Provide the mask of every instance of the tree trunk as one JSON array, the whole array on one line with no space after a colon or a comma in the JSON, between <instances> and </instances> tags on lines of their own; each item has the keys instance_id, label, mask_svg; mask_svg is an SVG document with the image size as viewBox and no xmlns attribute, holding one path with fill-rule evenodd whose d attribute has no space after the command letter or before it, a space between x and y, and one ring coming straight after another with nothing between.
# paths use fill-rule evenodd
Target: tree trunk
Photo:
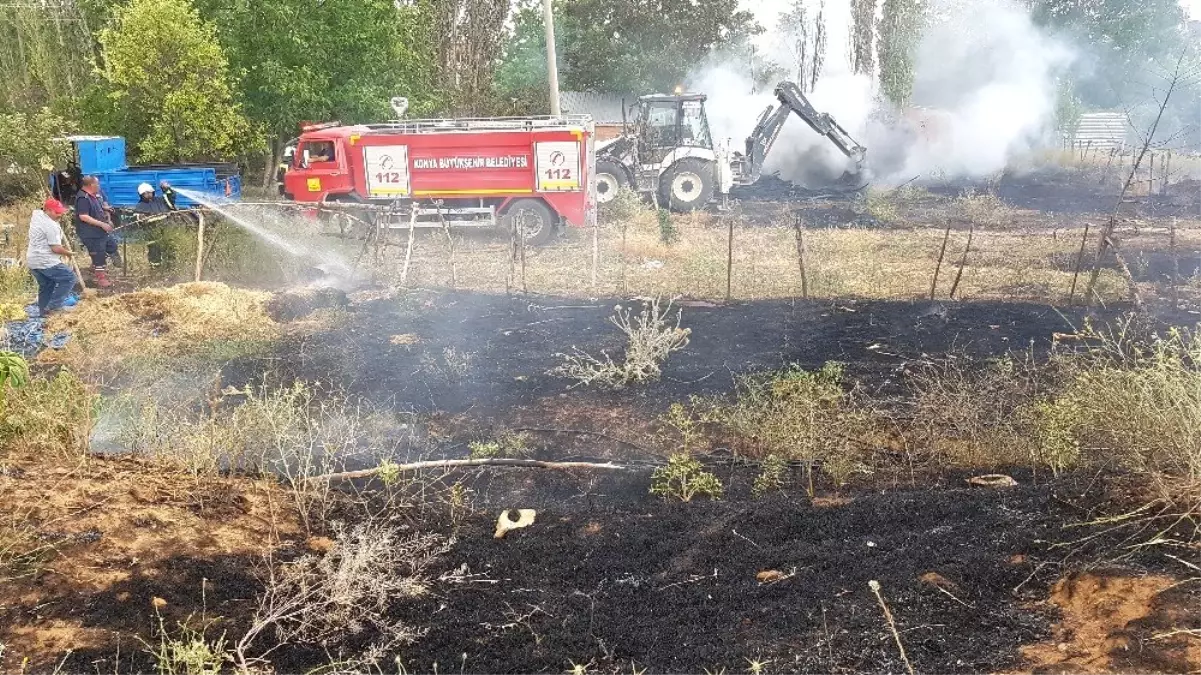
<instances>
[{"instance_id":1,"label":"tree trunk","mask_svg":"<svg viewBox=\"0 0 1201 675\"><path fill-rule=\"evenodd\" d=\"M278 138L272 138L265 152L265 158L266 164L263 175L261 187L265 189L270 188L272 185L276 170L281 160L282 150L282 144Z\"/></svg>"}]
</instances>

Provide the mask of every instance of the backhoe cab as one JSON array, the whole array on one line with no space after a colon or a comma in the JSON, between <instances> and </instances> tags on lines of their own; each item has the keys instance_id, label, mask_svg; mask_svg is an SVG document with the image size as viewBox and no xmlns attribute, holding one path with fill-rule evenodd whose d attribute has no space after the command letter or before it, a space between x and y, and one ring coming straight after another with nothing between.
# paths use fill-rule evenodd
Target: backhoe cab
<instances>
[{"instance_id":1,"label":"backhoe cab","mask_svg":"<svg viewBox=\"0 0 1201 675\"><path fill-rule=\"evenodd\" d=\"M760 116L752 134L745 140L745 152L735 152L714 143L705 111L706 96L702 94L652 95L640 97L634 107L634 118L621 136L599 145L596 172L598 201L603 204L614 198L621 187L628 187L657 199L658 204L674 211L689 211L702 208L720 194L727 194L734 185L749 185L759 179L764 159L778 136L789 114L796 113L815 131L828 139L855 163L850 175L861 174L865 151L829 115L817 112L794 83L782 81L774 91L780 104L768 107Z\"/></svg>"}]
</instances>

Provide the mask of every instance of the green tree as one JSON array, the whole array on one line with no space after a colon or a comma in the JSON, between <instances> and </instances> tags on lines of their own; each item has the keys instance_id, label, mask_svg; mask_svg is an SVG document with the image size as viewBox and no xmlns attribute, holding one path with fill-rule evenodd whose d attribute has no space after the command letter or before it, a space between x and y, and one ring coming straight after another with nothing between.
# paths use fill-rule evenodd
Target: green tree
<instances>
[{"instance_id":1,"label":"green tree","mask_svg":"<svg viewBox=\"0 0 1201 675\"><path fill-rule=\"evenodd\" d=\"M213 26L203 21L188 0L132 0L128 5L114 10L109 25L98 34L102 57L103 98L93 98L94 105L106 106L101 116L128 138L139 160L147 162L175 162L187 160L224 160L236 157L256 147L256 133L235 96L226 56L217 40Z\"/></svg>"},{"instance_id":2,"label":"green tree","mask_svg":"<svg viewBox=\"0 0 1201 675\"><path fill-rule=\"evenodd\" d=\"M454 115L484 115L494 112L495 104L493 78L504 47L504 24L510 13L510 0L423 0L432 20L431 40L436 56L436 70L439 84L445 93L445 104Z\"/></svg>"},{"instance_id":3,"label":"green tree","mask_svg":"<svg viewBox=\"0 0 1201 675\"><path fill-rule=\"evenodd\" d=\"M0 167L7 169L0 172L0 202L13 198L34 194L46 186L49 172L56 167L62 166L68 156L69 144L57 140L73 129L73 123L58 116L45 107L33 113L18 112L6 114L0 113Z\"/></svg>"},{"instance_id":4,"label":"green tree","mask_svg":"<svg viewBox=\"0 0 1201 675\"><path fill-rule=\"evenodd\" d=\"M501 63L495 77L495 85L500 103L508 108L508 112L519 114L548 112L549 100L545 31L540 0L527 0L516 8L513 19L513 27L505 45ZM562 45L570 42L563 37L564 28L557 26L556 41Z\"/></svg>"},{"instance_id":5,"label":"green tree","mask_svg":"<svg viewBox=\"0 0 1201 675\"><path fill-rule=\"evenodd\" d=\"M879 30L878 52L879 56L879 85L884 96L896 106L903 107L908 103L912 93L914 81L915 54L925 23L926 0L884 0Z\"/></svg>"},{"instance_id":6,"label":"green tree","mask_svg":"<svg viewBox=\"0 0 1201 675\"><path fill-rule=\"evenodd\" d=\"M1083 52L1076 62L1076 90L1086 104L1096 107L1114 107L1141 102L1166 69L1176 61L1187 40L1183 10L1178 0L1030 0L1032 16L1038 25L1070 36Z\"/></svg>"},{"instance_id":7,"label":"green tree","mask_svg":"<svg viewBox=\"0 0 1201 675\"><path fill-rule=\"evenodd\" d=\"M784 39L786 48L792 60L789 76L793 78L803 90L812 90L821 74L826 54L826 38L824 12L824 0L819 0L815 14L811 17L806 11L806 4L804 0L794 0L790 9L780 15L778 29Z\"/></svg>"},{"instance_id":8,"label":"green tree","mask_svg":"<svg viewBox=\"0 0 1201 675\"><path fill-rule=\"evenodd\" d=\"M35 111L42 106L52 106L58 110L66 109L70 99L84 91L90 78L90 59L93 42L87 14L71 0L61 0L53 3L14 2L0 3L0 36L0 69L0 110Z\"/></svg>"},{"instance_id":9,"label":"green tree","mask_svg":"<svg viewBox=\"0 0 1201 675\"><path fill-rule=\"evenodd\" d=\"M876 0L851 0L851 46L851 59L854 72L869 75L874 75L875 69L875 59L873 50L876 27Z\"/></svg>"},{"instance_id":10,"label":"green tree","mask_svg":"<svg viewBox=\"0 0 1201 675\"><path fill-rule=\"evenodd\" d=\"M750 12L738 10L738 0L557 0L555 4L557 51L562 89L613 92L670 91L684 82L689 72L715 53L735 47L760 30ZM543 18L536 5L530 4L518 11L505 53L505 61L497 75L498 87L507 96L536 87L545 92L539 80L545 76Z\"/></svg>"},{"instance_id":11,"label":"green tree","mask_svg":"<svg viewBox=\"0 0 1201 675\"><path fill-rule=\"evenodd\" d=\"M299 133L300 122L338 120L348 123L379 121L393 116L388 102L392 96L402 95L410 98L412 114L429 113L435 108L428 13L422 5L380 0L195 0L203 15L213 22L238 80L248 116L263 127L270 142L265 181L270 176L286 141Z\"/></svg>"}]
</instances>

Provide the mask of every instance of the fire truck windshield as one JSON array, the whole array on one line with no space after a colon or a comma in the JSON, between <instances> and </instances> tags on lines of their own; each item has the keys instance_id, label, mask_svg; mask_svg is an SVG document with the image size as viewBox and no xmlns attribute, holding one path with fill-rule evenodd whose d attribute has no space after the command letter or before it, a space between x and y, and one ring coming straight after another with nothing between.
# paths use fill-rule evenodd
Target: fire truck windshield
<instances>
[{"instance_id":1,"label":"fire truck windshield","mask_svg":"<svg viewBox=\"0 0 1201 675\"><path fill-rule=\"evenodd\" d=\"M336 161L335 148L333 141L309 141L303 147L301 151L301 156L305 158L310 163L328 163Z\"/></svg>"}]
</instances>

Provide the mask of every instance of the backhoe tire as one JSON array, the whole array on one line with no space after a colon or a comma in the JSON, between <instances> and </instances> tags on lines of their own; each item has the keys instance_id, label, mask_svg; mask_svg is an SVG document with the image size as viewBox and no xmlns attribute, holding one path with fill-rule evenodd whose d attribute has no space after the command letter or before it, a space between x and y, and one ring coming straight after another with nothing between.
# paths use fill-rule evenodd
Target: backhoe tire
<instances>
[{"instance_id":1,"label":"backhoe tire","mask_svg":"<svg viewBox=\"0 0 1201 675\"><path fill-rule=\"evenodd\" d=\"M715 165L711 162L694 158L686 158L677 162L663 174L660 180L660 206L666 206L673 212L688 212L704 208L713 199L715 188Z\"/></svg>"},{"instance_id":2,"label":"backhoe tire","mask_svg":"<svg viewBox=\"0 0 1201 675\"><path fill-rule=\"evenodd\" d=\"M618 163L611 160L598 160L596 164L596 186L597 204L603 204L612 201L617 195L618 191L628 185L627 175L622 167Z\"/></svg>"},{"instance_id":3,"label":"backhoe tire","mask_svg":"<svg viewBox=\"0 0 1201 675\"><path fill-rule=\"evenodd\" d=\"M519 234L524 237L525 244L531 246L539 246L547 243L555 236L555 227L557 219L553 211L542 200L526 198L514 201L505 211L501 219L502 228L507 232L511 232L513 228L517 227Z\"/></svg>"}]
</instances>

